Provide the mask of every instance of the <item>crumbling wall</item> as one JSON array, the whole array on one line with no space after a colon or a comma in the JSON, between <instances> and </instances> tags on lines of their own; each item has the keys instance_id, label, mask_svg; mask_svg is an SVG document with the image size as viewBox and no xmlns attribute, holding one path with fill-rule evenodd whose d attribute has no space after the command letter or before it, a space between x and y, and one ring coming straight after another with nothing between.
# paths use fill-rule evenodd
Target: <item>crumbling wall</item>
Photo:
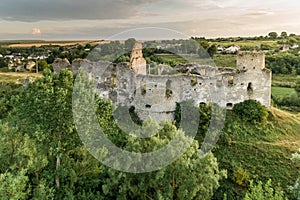
<instances>
[{"instance_id":1,"label":"crumbling wall","mask_svg":"<svg viewBox=\"0 0 300 200\"><path fill-rule=\"evenodd\" d=\"M238 52L237 57L237 67L235 67L239 70L254 70L256 69L261 70L265 68L265 54L262 52Z\"/></svg>"},{"instance_id":2,"label":"crumbling wall","mask_svg":"<svg viewBox=\"0 0 300 200\"><path fill-rule=\"evenodd\" d=\"M264 67L264 55L261 53L238 53L237 69L223 68L218 68L210 66L201 66L194 64L180 65L175 68L179 73L174 75L148 75L136 73L127 63L123 63L115 65L104 63L94 63L84 60L73 62L73 70L78 70L78 66L83 66L94 75L96 90L101 97L110 99L115 103L129 107L134 106L139 117L144 120L150 117L159 121L166 119L173 119L176 108L176 104L186 100L194 100L195 104L206 103L212 102L231 110L235 104L250 99L254 99L260 102L267 107L270 108L271 92L271 71Z\"/></svg>"},{"instance_id":3,"label":"crumbling wall","mask_svg":"<svg viewBox=\"0 0 300 200\"><path fill-rule=\"evenodd\" d=\"M56 58L53 63L52 65L53 67L54 72L58 73L63 69L70 69L71 67L71 65L68 59L66 58L62 59L60 58Z\"/></svg>"}]
</instances>

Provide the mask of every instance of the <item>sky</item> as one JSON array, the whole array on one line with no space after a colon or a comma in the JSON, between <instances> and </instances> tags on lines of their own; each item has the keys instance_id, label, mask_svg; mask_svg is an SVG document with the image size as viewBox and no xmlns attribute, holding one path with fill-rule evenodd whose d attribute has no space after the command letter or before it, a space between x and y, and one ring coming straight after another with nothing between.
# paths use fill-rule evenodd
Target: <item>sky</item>
<instances>
[{"instance_id":1,"label":"sky","mask_svg":"<svg viewBox=\"0 0 300 200\"><path fill-rule=\"evenodd\" d=\"M199 37L214 38L218 37L253 36L267 35L270 31L275 31L280 34L283 31L290 33L300 34L300 0L294 0L184 0L1 0L0 9L0 40L22 40L26 39L37 40L95 40L134 37L138 39L169 39L194 36Z\"/></svg>"}]
</instances>

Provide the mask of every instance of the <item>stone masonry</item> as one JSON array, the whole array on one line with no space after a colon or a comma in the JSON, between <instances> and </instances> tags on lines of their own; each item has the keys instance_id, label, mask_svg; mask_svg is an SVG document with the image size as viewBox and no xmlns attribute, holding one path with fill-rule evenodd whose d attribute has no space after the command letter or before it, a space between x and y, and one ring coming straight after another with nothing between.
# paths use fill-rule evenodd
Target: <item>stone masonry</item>
<instances>
[{"instance_id":1,"label":"stone masonry","mask_svg":"<svg viewBox=\"0 0 300 200\"><path fill-rule=\"evenodd\" d=\"M144 120L149 117L157 120L168 119L173 119L176 107L176 103L191 99L197 104L213 102L227 109L232 109L235 104L249 99L253 99L258 101L269 108L271 99L271 78L272 74L270 70L265 68L265 55L261 52L239 52L237 55L237 65L235 69L229 68L224 68L191 64L180 65L175 68L179 73L172 75L147 75L146 70L146 62L142 54L142 46L137 44L131 54L131 63L112 64L106 63L97 64L86 60L76 60L72 66L72 71L77 71L80 66L84 68L87 66L94 77L96 82L95 88L97 93L104 98L110 99L115 103L129 107L134 106L139 117ZM181 73L183 68L186 73Z\"/></svg>"}]
</instances>

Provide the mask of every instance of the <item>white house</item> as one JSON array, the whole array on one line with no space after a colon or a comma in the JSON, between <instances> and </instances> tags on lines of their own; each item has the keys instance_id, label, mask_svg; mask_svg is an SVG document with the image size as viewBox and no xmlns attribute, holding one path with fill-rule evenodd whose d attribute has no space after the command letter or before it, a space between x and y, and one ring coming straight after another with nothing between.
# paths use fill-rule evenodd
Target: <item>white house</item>
<instances>
[{"instance_id":1,"label":"white house","mask_svg":"<svg viewBox=\"0 0 300 200\"><path fill-rule=\"evenodd\" d=\"M12 60L14 57L14 55L6 55L5 58L8 58Z\"/></svg>"},{"instance_id":2,"label":"white house","mask_svg":"<svg viewBox=\"0 0 300 200\"><path fill-rule=\"evenodd\" d=\"M222 46L218 46L217 49L218 52L223 52L225 48Z\"/></svg>"},{"instance_id":3,"label":"white house","mask_svg":"<svg viewBox=\"0 0 300 200\"><path fill-rule=\"evenodd\" d=\"M238 45L234 45L232 46L231 46L225 49L225 52L228 53L235 53L240 50L240 47Z\"/></svg>"},{"instance_id":4,"label":"white house","mask_svg":"<svg viewBox=\"0 0 300 200\"><path fill-rule=\"evenodd\" d=\"M290 47L290 49L294 49L299 48L299 45L298 44L294 44L294 45Z\"/></svg>"}]
</instances>

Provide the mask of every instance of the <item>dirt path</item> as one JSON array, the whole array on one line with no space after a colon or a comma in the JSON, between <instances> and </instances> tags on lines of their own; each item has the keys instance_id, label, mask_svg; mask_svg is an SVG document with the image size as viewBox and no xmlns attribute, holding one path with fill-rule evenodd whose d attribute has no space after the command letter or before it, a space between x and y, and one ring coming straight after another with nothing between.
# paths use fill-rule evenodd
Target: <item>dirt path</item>
<instances>
[{"instance_id":1,"label":"dirt path","mask_svg":"<svg viewBox=\"0 0 300 200\"><path fill-rule=\"evenodd\" d=\"M5 76L21 77L24 77L25 78L29 76L41 77L42 75L43 74L29 73L25 73L11 72L7 72L3 73L5 72L0 72L0 75Z\"/></svg>"}]
</instances>

